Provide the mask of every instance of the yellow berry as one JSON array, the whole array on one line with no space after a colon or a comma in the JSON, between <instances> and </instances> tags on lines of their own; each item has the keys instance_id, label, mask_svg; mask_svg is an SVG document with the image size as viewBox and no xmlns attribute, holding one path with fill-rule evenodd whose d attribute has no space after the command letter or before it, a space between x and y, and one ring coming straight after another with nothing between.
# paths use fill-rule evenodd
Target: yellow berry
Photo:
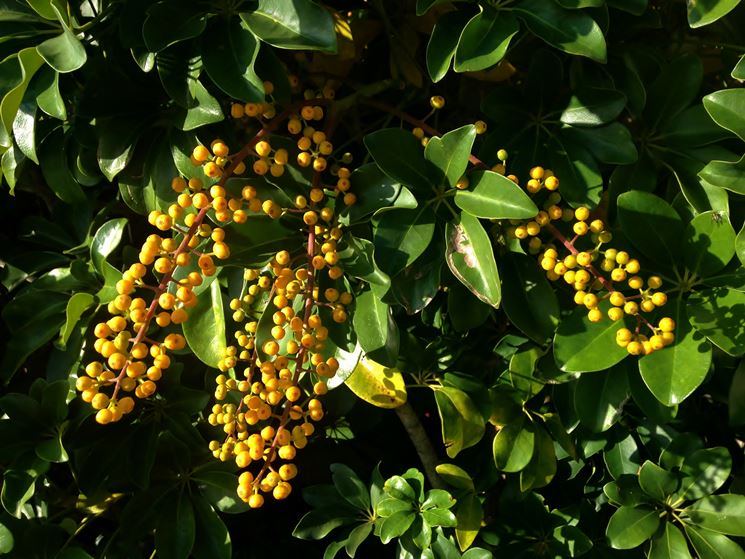
<instances>
[{"instance_id":1,"label":"yellow berry","mask_svg":"<svg viewBox=\"0 0 745 559\"><path fill-rule=\"evenodd\" d=\"M668 299L666 294L662 292L656 292L652 297L652 302L653 302L655 306L662 306L666 304L667 300Z\"/></svg>"},{"instance_id":2,"label":"yellow berry","mask_svg":"<svg viewBox=\"0 0 745 559\"><path fill-rule=\"evenodd\" d=\"M438 96L432 96L430 99L430 104L432 108L437 109L442 109L445 105L445 100L442 96L436 95Z\"/></svg>"},{"instance_id":3,"label":"yellow berry","mask_svg":"<svg viewBox=\"0 0 745 559\"><path fill-rule=\"evenodd\" d=\"M673 332L676 325L674 319L667 317L663 317L659 322L659 329L663 332Z\"/></svg>"}]
</instances>

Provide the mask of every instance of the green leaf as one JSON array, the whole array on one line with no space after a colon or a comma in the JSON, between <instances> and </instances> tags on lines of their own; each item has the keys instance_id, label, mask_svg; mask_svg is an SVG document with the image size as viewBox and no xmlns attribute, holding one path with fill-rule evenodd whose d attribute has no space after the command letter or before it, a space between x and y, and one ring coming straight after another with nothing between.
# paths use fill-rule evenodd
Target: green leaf
<instances>
[{"instance_id":1,"label":"green leaf","mask_svg":"<svg viewBox=\"0 0 745 559\"><path fill-rule=\"evenodd\" d=\"M454 187L466 170L476 134L474 125L467 125L445 134L441 137L432 137L427 144L424 153L425 159L431 162L441 173L445 180L445 184L450 187Z\"/></svg>"},{"instance_id":2,"label":"green leaf","mask_svg":"<svg viewBox=\"0 0 745 559\"><path fill-rule=\"evenodd\" d=\"M455 515L452 511L436 508L423 511L421 515L424 520L430 525L432 526L455 527L457 524L457 520Z\"/></svg>"},{"instance_id":3,"label":"green leaf","mask_svg":"<svg viewBox=\"0 0 745 559\"><path fill-rule=\"evenodd\" d=\"M191 553L195 538L195 518L194 509L188 496L179 489L177 495L171 493L171 497L165 500L165 505L162 510L155 534L155 544L158 556L164 559L186 559Z\"/></svg>"},{"instance_id":4,"label":"green leaf","mask_svg":"<svg viewBox=\"0 0 745 559\"><path fill-rule=\"evenodd\" d=\"M698 332L706 336L710 341L730 355L739 356L745 354L745 326L740 318L745 307L745 292L722 287L718 287L697 292L688 299L687 312L691 323Z\"/></svg>"},{"instance_id":5,"label":"green leaf","mask_svg":"<svg viewBox=\"0 0 745 559\"><path fill-rule=\"evenodd\" d=\"M723 447L710 448L697 450L686 457L680 469L681 473L684 475L677 496L689 500L699 499L713 493L721 487L728 479L732 468L732 461L729 451Z\"/></svg>"},{"instance_id":6,"label":"green leaf","mask_svg":"<svg viewBox=\"0 0 745 559\"><path fill-rule=\"evenodd\" d=\"M37 94L36 101L40 109L47 114L60 120L67 120L67 115L65 105L59 89L59 73L48 67L42 67L35 76L39 93Z\"/></svg>"},{"instance_id":7,"label":"green leaf","mask_svg":"<svg viewBox=\"0 0 745 559\"><path fill-rule=\"evenodd\" d=\"M614 8L628 12L635 15L642 15L647 8L648 0L607 0L607 5Z\"/></svg>"},{"instance_id":8,"label":"green leaf","mask_svg":"<svg viewBox=\"0 0 745 559\"><path fill-rule=\"evenodd\" d=\"M6 554L13 550L14 544L14 538L12 533L5 525L0 523L0 554Z\"/></svg>"},{"instance_id":9,"label":"green leaf","mask_svg":"<svg viewBox=\"0 0 745 559\"><path fill-rule=\"evenodd\" d=\"M629 395L629 387L625 369L617 367L607 371L584 374L578 379L574 394L574 406L581 423L587 427L593 432L602 432L607 430L620 418L621 410Z\"/></svg>"},{"instance_id":10,"label":"green leaf","mask_svg":"<svg viewBox=\"0 0 745 559\"><path fill-rule=\"evenodd\" d=\"M360 346L370 357L384 365L391 366L395 365L398 356L399 344L399 331L391 314L389 305L383 301L370 290L366 290L358 295L355 300L355 312L353 316L353 324Z\"/></svg>"},{"instance_id":11,"label":"green leaf","mask_svg":"<svg viewBox=\"0 0 745 559\"><path fill-rule=\"evenodd\" d=\"M745 155L737 161L721 161L717 160L709 161L698 174L700 178L715 186L723 188L739 194L745 194Z\"/></svg>"},{"instance_id":12,"label":"green leaf","mask_svg":"<svg viewBox=\"0 0 745 559\"><path fill-rule=\"evenodd\" d=\"M379 535L382 543L386 544L394 538L396 538L402 535L407 531L414 521L416 517L411 511L399 511L388 517L381 523Z\"/></svg>"},{"instance_id":13,"label":"green leaf","mask_svg":"<svg viewBox=\"0 0 745 559\"><path fill-rule=\"evenodd\" d=\"M441 478L448 484L459 489L465 489L471 492L475 490L473 481L468 473L461 468L453 464L445 463L436 465L436 471Z\"/></svg>"},{"instance_id":14,"label":"green leaf","mask_svg":"<svg viewBox=\"0 0 745 559\"><path fill-rule=\"evenodd\" d=\"M647 103L644 110L644 116L652 130L667 129L677 116L690 106L693 101L698 99L703 76L703 66L699 57L691 54L686 54L676 58L662 68L657 77L648 89ZM674 81L678 87L673 88L668 86Z\"/></svg>"},{"instance_id":15,"label":"green leaf","mask_svg":"<svg viewBox=\"0 0 745 559\"><path fill-rule=\"evenodd\" d=\"M205 70L211 79L229 96L244 102L262 103L265 99L263 83L254 70L254 66L259 50L259 42L244 22L233 19L213 23L202 37L202 55Z\"/></svg>"},{"instance_id":16,"label":"green leaf","mask_svg":"<svg viewBox=\"0 0 745 559\"><path fill-rule=\"evenodd\" d=\"M353 517L346 517L342 515L347 511L341 511L337 509L327 508L319 508L306 513L300 520L294 529L292 535L297 538L302 539L313 539L317 540L325 537L336 528L356 521Z\"/></svg>"},{"instance_id":17,"label":"green leaf","mask_svg":"<svg viewBox=\"0 0 745 559\"><path fill-rule=\"evenodd\" d=\"M199 484L199 489L202 495L210 504L214 508L218 511L231 514L239 514L245 512L249 509L248 505L239 498L236 492L236 488L238 481L237 476L233 473L218 469L204 469L191 475L191 479ZM199 391L193 395L198 397ZM221 467L215 464L216 468Z\"/></svg>"},{"instance_id":18,"label":"green leaf","mask_svg":"<svg viewBox=\"0 0 745 559\"><path fill-rule=\"evenodd\" d=\"M65 138L62 129L58 128L49 134L41 144L39 152L40 167L46 183L59 198L70 205L85 203L86 198L81 187L71 174L66 157Z\"/></svg>"},{"instance_id":19,"label":"green leaf","mask_svg":"<svg viewBox=\"0 0 745 559\"><path fill-rule=\"evenodd\" d=\"M385 481L384 488L385 492L396 499L409 502L414 502L416 499L416 495L413 489L406 479L400 476L393 476Z\"/></svg>"},{"instance_id":20,"label":"green leaf","mask_svg":"<svg viewBox=\"0 0 745 559\"><path fill-rule=\"evenodd\" d=\"M740 545L725 536L714 531L686 524L684 527L689 540L700 559L745 559L745 552Z\"/></svg>"},{"instance_id":21,"label":"green leaf","mask_svg":"<svg viewBox=\"0 0 745 559\"><path fill-rule=\"evenodd\" d=\"M725 494L723 495L711 495L700 499L684 510L692 523L704 528L728 535L745 536L745 496L736 494Z\"/></svg>"},{"instance_id":22,"label":"green leaf","mask_svg":"<svg viewBox=\"0 0 745 559\"><path fill-rule=\"evenodd\" d=\"M674 119L668 122L661 132L661 139L668 145L685 148L697 147L711 144L715 142L731 138L732 134L719 126L713 121L702 104L696 104L684 110Z\"/></svg>"},{"instance_id":23,"label":"green leaf","mask_svg":"<svg viewBox=\"0 0 745 559\"><path fill-rule=\"evenodd\" d=\"M628 435L615 443L605 451L603 456L606 467L613 478L618 480L624 475L636 475L641 464L641 460L639 454L639 448L632 435Z\"/></svg>"},{"instance_id":24,"label":"green leaf","mask_svg":"<svg viewBox=\"0 0 745 559\"><path fill-rule=\"evenodd\" d=\"M109 181L113 181L114 177L120 173L129 163L133 156L135 148L140 137L150 124L150 119L148 115L134 115L130 114L125 117L120 117L100 119L95 129L99 135L99 142L96 154L100 170Z\"/></svg>"},{"instance_id":25,"label":"green leaf","mask_svg":"<svg viewBox=\"0 0 745 559\"><path fill-rule=\"evenodd\" d=\"M11 515L17 518L21 518L23 508L26 502L33 496L35 488L35 477L26 471L12 470L5 470L3 474L3 484L0 493L0 502L7 512Z\"/></svg>"},{"instance_id":26,"label":"green leaf","mask_svg":"<svg viewBox=\"0 0 745 559\"><path fill-rule=\"evenodd\" d=\"M373 523L367 522L356 526L351 532L344 547L346 552L349 557L354 557L358 548L367 538L373 530Z\"/></svg>"},{"instance_id":27,"label":"green leaf","mask_svg":"<svg viewBox=\"0 0 745 559\"><path fill-rule=\"evenodd\" d=\"M400 371L394 368L386 367L368 358L363 356L356 363L351 374L344 381L347 387L359 398L375 406L388 409L399 407L407 401L407 394L404 380Z\"/></svg>"},{"instance_id":28,"label":"green leaf","mask_svg":"<svg viewBox=\"0 0 745 559\"><path fill-rule=\"evenodd\" d=\"M576 127L569 127L561 130L562 136L570 139L572 143L583 145L598 160L604 163L619 165L628 165L637 161L638 153L628 128L617 121L604 126L588 128Z\"/></svg>"},{"instance_id":29,"label":"green leaf","mask_svg":"<svg viewBox=\"0 0 745 559\"><path fill-rule=\"evenodd\" d=\"M41 58L37 53L34 48L26 48L17 53L15 60L17 60L20 71L19 81L6 93L2 97L0 104L0 115L3 127L8 134L13 128L14 121L30 81L43 62ZM23 138L17 138L17 142L23 142Z\"/></svg>"},{"instance_id":30,"label":"green leaf","mask_svg":"<svg viewBox=\"0 0 745 559\"><path fill-rule=\"evenodd\" d=\"M198 3L183 4L177 0L162 0L149 7L146 18L142 27L142 36L149 52L157 53L176 43L200 36L205 29L207 17ZM173 16L178 13L178 17Z\"/></svg>"},{"instance_id":31,"label":"green leaf","mask_svg":"<svg viewBox=\"0 0 745 559\"><path fill-rule=\"evenodd\" d=\"M449 13L447 17L440 17L435 24L427 46L426 61L428 72L433 82L437 83L444 78L448 71L456 50L462 30L468 21L470 15L467 11L458 11Z\"/></svg>"},{"instance_id":32,"label":"green leaf","mask_svg":"<svg viewBox=\"0 0 745 559\"><path fill-rule=\"evenodd\" d=\"M90 256L92 264L101 276L106 277L107 272L107 268L112 269L114 268L106 262L107 257L111 255L117 247L121 241L123 233L127 224L127 218L117 218L108 221L99 227L94 235L90 245Z\"/></svg>"},{"instance_id":33,"label":"green leaf","mask_svg":"<svg viewBox=\"0 0 745 559\"><path fill-rule=\"evenodd\" d=\"M687 313L692 308L681 297L675 303L675 309L671 316L676 324L674 344L639 359L639 368L642 378L649 389L660 402L667 406L678 404L688 397L703 381L708 373L711 362L711 347L702 334L691 328L688 322Z\"/></svg>"},{"instance_id":34,"label":"green leaf","mask_svg":"<svg viewBox=\"0 0 745 559\"><path fill-rule=\"evenodd\" d=\"M457 206L471 215L482 218L497 219L526 219L534 217L538 212L538 208L523 190L513 182L500 174L490 171L477 171L469 174L470 188L456 192L454 200Z\"/></svg>"},{"instance_id":35,"label":"green leaf","mask_svg":"<svg viewBox=\"0 0 745 559\"><path fill-rule=\"evenodd\" d=\"M567 202L573 206L583 205L594 207L599 203L603 187L603 180L598 165L591 153L583 145L576 143L568 137L555 135L550 142L550 155L552 167L557 177L561 177L559 190Z\"/></svg>"},{"instance_id":36,"label":"green leaf","mask_svg":"<svg viewBox=\"0 0 745 559\"><path fill-rule=\"evenodd\" d=\"M431 193L433 185L437 184L437 172L429 162L425 160L420 142L411 132L396 128L387 128L364 136L364 144L375 161L385 174L404 185L423 193Z\"/></svg>"},{"instance_id":37,"label":"green leaf","mask_svg":"<svg viewBox=\"0 0 745 559\"><path fill-rule=\"evenodd\" d=\"M447 454L451 458L455 457L461 450L472 446L480 441L484 433L484 419L471 399L465 392L453 387L440 386L434 388L436 402L441 420L443 441Z\"/></svg>"},{"instance_id":38,"label":"green leaf","mask_svg":"<svg viewBox=\"0 0 745 559\"><path fill-rule=\"evenodd\" d=\"M194 93L196 104L193 108L183 109L176 114L175 120L180 129L186 131L192 130L208 124L222 121L224 117L220 104L207 90L198 80L194 85Z\"/></svg>"},{"instance_id":39,"label":"green leaf","mask_svg":"<svg viewBox=\"0 0 745 559\"><path fill-rule=\"evenodd\" d=\"M740 3L740 0L699 0L688 4L688 22L691 28L696 28L711 24L726 15Z\"/></svg>"},{"instance_id":40,"label":"green leaf","mask_svg":"<svg viewBox=\"0 0 745 559\"><path fill-rule=\"evenodd\" d=\"M636 506L647 500L647 497L641 489L638 482L638 476L634 474L623 474L614 481L608 483L603 486L603 491L608 498L610 502L620 506Z\"/></svg>"},{"instance_id":41,"label":"green leaf","mask_svg":"<svg viewBox=\"0 0 745 559\"><path fill-rule=\"evenodd\" d=\"M650 193L638 191L630 191L618 196L618 216L622 229L631 242L645 255L653 260L677 265L680 241L683 236L684 228L682 220L672 207L662 199Z\"/></svg>"},{"instance_id":42,"label":"green leaf","mask_svg":"<svg viewBox=\"0 0 745 559\"><path fill-rule=\"evenodd\" d=\"M483 508L477 495L473 494L469 494L464 497L459 499L455 513L457 524L455 531L456 539L461 550L464 551L470 547L479 533L484 515Z\"/></svg>"},{"instance_id":43,"label":"green leaf","mask_svg":"<svg viewBox=\"0 0 745 559\"><path fill-rule=\"evenodd\" d=\"M675 474L660 467L647 459L642 465L639 472L639 483L642 490L648 495L658 501L662 501L676 490L678 484L678 480Z\"/></svg>"},{"instance_id":44,"label":"green leaf","mask_svg":"<svg viewBox=\"0 0 745 559\"><path fill-rule=\"evenodd\" d=\"M519 30L518 20L508 11L499 11L487 5L482 7L482 11L471 19L462 30L455 53L454 71L458 72L477 71L485 69L494 65L503 59L512 38Z\"/></svg>"},{"instance_id":45,"label":"green leaf","mask_svg":"<svg viewBox=\"0 0 745 559\"><path fill-rule=\"evenodd\" d=\"M722 127L736 134L740 139L745 140L745 88L721 90L710 94L703 98L703 102L704 106L714 121Z\"/></svg>"},{"instance_id":46,"label":"green leaf","mask_svg":"<svg viewBox=\"0 0 745 559\"><path fill-rule=\"evenodd\" d=\"M240 15L251 31L263 41L277 47L284 49L315 50L332 53L336 52L337 46L333 20L330 13L320 6L309 0L294 0L289 4L282 0L258 0L258 4L254 12L245 12Z\"/></svg>"},{"instance_id":47,"label":"green leaf","mask_svg":"<svg viewBox=\"0 0 745 559\"><path fill-rule=\"evenodd\" d=\"M63 327L60 340L62 345L66 345L70 337L74 331L83 313L94 304L95 300L94 296L88 293L80 292L72 295L66 307L66 321Z\"/></svg>"},{"instance_id":48,"label":"green leaf","mask_svg":"<svg viewBox=\"0 0 745 559\"><path fill-rule=\"evenodd\" d=\"M378 516L386 518L400 511L412 511L412 502L398 499L399 498L389 497L381 500L376 507L376 512Z\"/></svg>"},{"instance_id":49,"label":"green leaf","mask_svg":"<svg viewBox=\"0 0 745 559\"><path fill-rule=\"evenodd\" d=\"M335 463L330 466L332 473L333 482L340 495L353 506L358 509L365 511L370 508L370 496L368 486L363 483L352 469L343 464Z\"/></svg>"},{"instance_id":50,"label":"green leaf","mask_svg":"<svg viewBox=\"0 0 745 559\"><path fill-rule=\"evenodd\" d=\"M535 448L533 456L530 462L520 473L520 488L523 492L533 489L544 487L550 483L556 473L557 466L556 455L553 439L544 428L537 426L535 436Z\"/></svg>"},{"instance_id":51,"label":"green leaf","mask_svg":"<svg viewBox=\"0 0 745 559\"><path fill-rule=\"evenodd\" d=\"M736 234L729 221L729 215L722 216L717 212L708 211L698 215L691 221L686 229L683 252L687 269L698 276L710 276L721 270L733 258L735 251L735 240Z\"/></svg>"},{"instance_id":52,"label":"green leaf","mask_svg":"<svg viewBox=\"0 0 745 559\"><path fill-rule=\"evenodd\" d=\"M189 319L182 325L184 335L190 348L201 361L211 367L217 368L225 352L226 347L225 324L222 295L218 281L213 281L210 285L208 290L204 292L198 297L197 304L188 311Z\"/></svg>"},{"instance_id":53,"label":"green leaf","mask_svg":"<svg viewBox=\"0 0 745 559\"><path fill-rule=\"evenodd\" d=\"M645 507L635 507L621 506L610 518L606 531L606 535L610 541L611 546L615 549L631 549L637 547L650 538L656 531L661 521L656 510Z\"/></svg>"},{"instance_id":54,"label":"green leaf","mask_svg":"<svg viewBox=\"0 0 745 559\"><path fill-rule=\"evenodd\" d=\"M505 255L500 262L503 295L502 302L503 308L510 321L525 334L538 343L543 343L553 335L559 320L559 306L556 294L543 273L536 264L534 259L526 255L510 252Z\"/></svg>"},{"instance_id":55,"label":"green leaf","mask_svg":"<svg viewBox=\"0 0 745 559\"><path fill-rule=\"evenodd\" d=\"M23 171L26 158L21 151L14 146L9 148L6 152L2 154L1 164L2 168L2 175L5 179L9 187L9 191L11 195L14 195L15 186Z\"/></svg>"},{"instance_id":56,"label":"green leaf","mask_svg":"<svg viewBox=\"0 0 745 559\"><path fill-rule=\"evenodd\" d=\"M565 9L551 0L523 0L512 8L533 33L551 45L570 54L585 56L599 62L606 62L606 44L602 31L596 22L585 12Z\"/></svg>"},{"instance_id":57,"label":"green leaf","mask_svg":"<svg viewBox=\"0 0 745 559\"><path fill-rule=\"evenodd\" d=\"M616 332L626 324L622 321L615 322L605 318L599 322L590 322L587 316L587 309L576 307L568 317L562 319L554 337L553 353L557 364L562 371L579 373L597 371L608 369L625 358L628 354L625 348L619 347L615 341ZM607 305L603 304L600 308L603 312L607 311Z\"/></svg>"},{"instance_id":58,"label":"green leaf","mask_svg":"<svg viewBox=\"0 0 745 559\"><path fill-rule=\"evenodd\" d=\"M477 297L482 301L498 309L501 299L500 280L494 255L489 237L478 219L467 213L462 213L458 223L449 222L446 226L446 243L445 258L449 267L454 275Z\"/></svg>"},{"instance_id":59,"label":"green leaf","mask_svg":"<svg viewBox=\"0 0 745 559\"><path fill-rule=\"evenodd\" d=\"M741 55L740 59L736 65L731 72L731 76L736 79L741 81L745 80L745 55Z\"/></svg>"},{"instance_id":60,"label":"green leaf","mask_svg":"<svg viewBox=\"0 0 745 559\"><path fill-rule=\"evenodd\" d=\"M195 559L230 559L232 555L232 545L230 535L224 523L204 498L198 495L192 495L191 499L194 511L195 527L195 537L192 552Z\"/></svg>"},{"instance_id":61,"label":"green leaf","mask_svg":"<svg viewBox=\"0 0 745 559\"><path fill-rule=\"evenodd\" d=\"M518 420L507 424L499 430L493 442L493 452L495 464L497 468L506 472L517 472L529 465L535 450L535 425L521 416Z\"/></svg>"},{"instance_id":62,"label":"green leaf","mask_svg":"<svg viewBox=\"0 0 745 559\"><path fill-rule=\"evenodd\" d=\"M357 200L355 204L344 209L339 217L341 224L347 225L359 222L371 215L375 215L394 208L417 208L417 202L413 195L404 187L384 173L376 163L367 163L354 170L350 178L357 195Z\"/></svg>"},{"instance_id":63,"label":"green leaf","mask_svg":"<svg viewBox=\"0 0 745 559\"><path fill-rule=\"evenodd\" d=\"M384 271L390 275L394 275L413 263L426 249L432 239L435 229L435 215L430 206L424 205L416 209L396 209L384 213L376 220L373 235L373 242L375 246L375 258Z\"/></svg>"},{"instance_id":64,"label":"green leaf","mask_svg":"<svg viewBox=\"0 0 745 559\"><path fill-rule=\"evenodd\" d=\"M56 72L65 73L71 72L80 68L84 65L87 59L87 55L84 46L80 41L65 23L64 19L57 9L53 4L52 9L57 13L57 17L63 29L63 33L59 36L48 39L37 46L36 51Z\"/></svg>"},{"instance_id":65,"label":"green leaf","mask_svg":"<svg viewBox=\"0 0 745 559\"><path fill-rule=\"evenodd\" d=\"M43 440L37 443L35 447L35 452L38 457L48 462L62 463L68 461L68 455L61 441L61 433L58 432L51 438Z\"/></svg>"},{"instance_id":66,"label":"green leaf","mask_svg":"<svg viewBox=\"0 0 745 559\"><path fill-rule=\"evenodd\" d=\"M563 123L575 126L597 126L608 123L616 119L625 106L626 102L626 95L614 89L594 88L589 87L575 91L561 115L560 119Z\"/></svg>"},{"instance_id":67,"label":"green leaf","mask_svg":"<svg viewBox=\"0 0 745 559\"><path fill-rule=\"evenodd\" d=\"M691 559L691 557L685 537L678 527L666 521L664 530L651 540L651 544L649 552L647 556L648 559Z\"/></svg>"},{"instance_id":68,"label":"green leaf","mask_svg":"<svg viewBox=\"0 0 745 559\"><path fill-rule=\"evenodd\" d=\"M732 380L729 390L728 400L729 424L735 426L745 424L745 360L743 360L735 371Z\"/></svg>"}]
</instances>

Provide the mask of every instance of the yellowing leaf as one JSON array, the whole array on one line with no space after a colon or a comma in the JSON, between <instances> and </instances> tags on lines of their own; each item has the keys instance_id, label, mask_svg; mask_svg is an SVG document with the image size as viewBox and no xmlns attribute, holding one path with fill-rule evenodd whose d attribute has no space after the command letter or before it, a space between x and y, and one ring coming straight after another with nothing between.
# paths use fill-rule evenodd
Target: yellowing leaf
<instances>
[{"instance_id":1,"label":"yellowing leaf","mask_svg":"<svg viewBox=\"0 0 745 559\"><path fill-rule=\"evenodd\" d=\"M351 375L346 379L345 383L356 396L373 405L383 408L395 408L404 404L407 399L406 389L403 377L398 370L383 366L372 360L362 357Z\"/></svg>"}]
</instances>

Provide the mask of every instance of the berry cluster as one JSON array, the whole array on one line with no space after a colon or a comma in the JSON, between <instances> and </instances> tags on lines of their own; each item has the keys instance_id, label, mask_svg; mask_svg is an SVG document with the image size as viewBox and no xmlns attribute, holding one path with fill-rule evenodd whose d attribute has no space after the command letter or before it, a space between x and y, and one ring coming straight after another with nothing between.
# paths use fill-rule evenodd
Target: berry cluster
<instances>
[{"instance_id":1,"label":"berry cluster","mask_svg":"<svg viewBox=\"0 0 745 559\"><path fill-rule=\"evenodd\" d=\"M606 316L613 321L620 321L627 315L637 320L634 331L624 327L618 330L616 341L632 355L647 355L673 343L675 324L671 318L662 318L655 327L642 313L652 313L667 303L667 294L658 290L662 285L662 278L650 275L646 280L639 275L640 263L626 252L607 247L613 237L603 220L592 217L588 207L569 208L561 205L562 198L558 191L559 179L549 170L539 167L532 167L525 189L532 197L542 196L542 208L534 218L522 221L513 220L507 232L510 237L527 242L528 253L537 254L541 267L552 282L562 279L574 289L574 303L586 307L588 319L592 322L599 322ZM507 153L500 150L499 159L503 162L495 170L502 171L507 158ZM610 307L604 313L599 306L606 300ZM514 183L519 184L517 176L507 175ZM647 328L649 336L641 331L643 327ZM546 241L546 232L552 240Z\"/></svg>"}]
</instances>

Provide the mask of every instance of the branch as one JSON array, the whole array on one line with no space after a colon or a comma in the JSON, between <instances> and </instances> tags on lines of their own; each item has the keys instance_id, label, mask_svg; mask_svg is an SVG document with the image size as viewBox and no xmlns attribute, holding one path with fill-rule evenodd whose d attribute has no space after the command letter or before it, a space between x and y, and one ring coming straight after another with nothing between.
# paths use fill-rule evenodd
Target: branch
<instances>
[{"instance_id":1,"label":"branch","mask_svg":"<svg viewBox=\"0 0 745 559\"><path fill-rule=\"evenodd\" d=\"M401 406L394 408L416 450L422 463L426 477L432 487L443 489L445 485L436 471L436 467L439 461L432 445L418 417L409 403L407 402Z\"/></svg>"}]
</instances>

